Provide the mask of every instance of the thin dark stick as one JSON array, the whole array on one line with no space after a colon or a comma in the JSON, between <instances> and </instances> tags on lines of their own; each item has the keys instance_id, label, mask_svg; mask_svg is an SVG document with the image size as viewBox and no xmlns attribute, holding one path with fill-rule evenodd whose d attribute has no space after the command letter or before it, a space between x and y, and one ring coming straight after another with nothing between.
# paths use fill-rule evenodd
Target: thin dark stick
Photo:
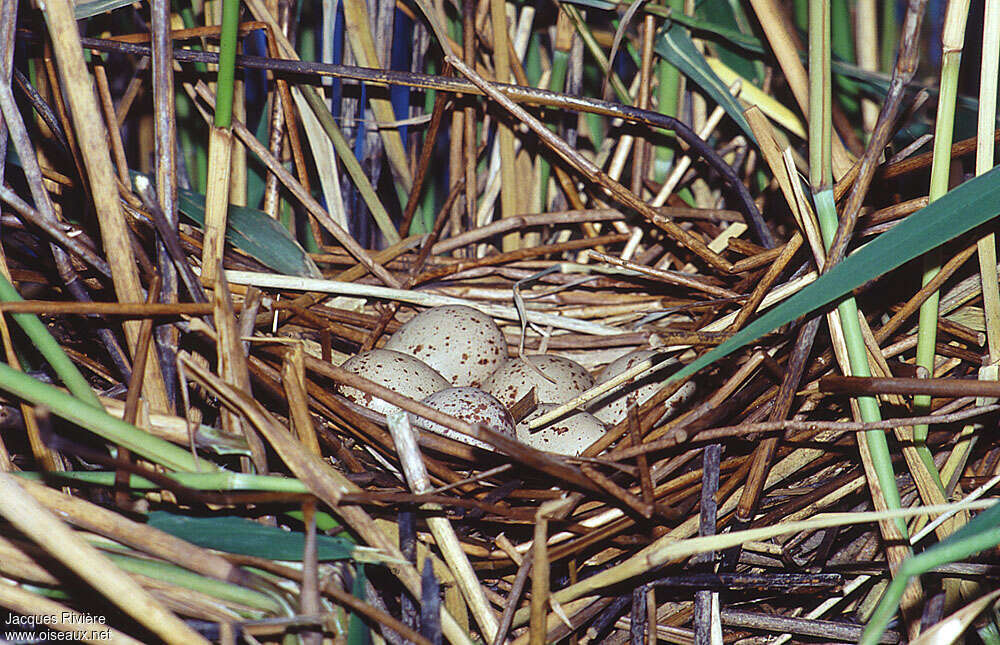
<instances>
[{"instance_id":1,"label":"thin dark stick","mask_svg":"<svg viewBox=\"0 0 1000 645\"><path fill-rule=\"evenodd\" d=\"M642 493L642 500L647 504L655 504L655 493L648 462L645 453L637 457L637 467L639 471L640 488ZM642 433L634 394L630 394L628 400L628 421L631 443L633 445L642 445Z\"/></svg>"},{"instance_id":2,"label":"thin dark stick","mask_svg":"<svg viewBox=\"0 0 1000 645\"><path fill-rule=\"evenodd\" d=\"M620 211L609 209L590 209L584 210L554 212L531 215L519 215L498 220L484 226L463 231L435 244L432 252L436 255L444 254L483 239L511 231L540 226L583 223L598 221L620 221L626 218Z\"/></svg>"},{"instance_id":3,"label":"thin dark stick","mask_svg":"<svg viewBox=\"0 0 1000 645\"><path fill-rule=\"evenodd\" d=\"M36 225L64 249L79 257L101 274L110 277L110 269L105 261L77 235L71 236L67 233L80 231L75 227L69 226L48 217L29 205L8 187L0 185L0 199L12 207L19 215L32 224Z\"/></svg>"},{"instance_id":4,"label":"thin dark stick","mask_svg":"<svg viewBox=\"0 0 1000 645\"><path fill-rule=\"evenodd\" d=\"M67 156L71 156L71 148L61 124L52 109L36 89L19 69L13 68L13 79L28 101L36 112L52 132L62 147Z\"/></svg>"},{"instance_id":5,"label":"thin dark stick","mask_svg":"<svg viewBox=\"0 0 1000 645\"><path fill-rule=\"evenodd\" d=\"M817 573L813 574L789 573L774 573L765 572L752 574L734 573L693 573L661 577L650 584L657 587L706 588L719 591L731 589L769 591L786 593L809 590L839 590L844 583L843 576L838 573Z\"/></svg>"},{"instance_id":6,"label":"thin dark stick","mask_svg":"<svg viewBox=\"0 0 1000 645\"><path fill-rule=\"evenodd\" d=\"M317 530L315 513L316 509L316 499L311 497L302 504L303 521L305 528L303 545L302 576L302 582L300 592L300 610L303 615L318 614L321 610L319 595ZM304 645L321 645L323 638L322 629L305 629L299 634Z\"/></svg>"},{"instance_id":7,"label":"thin dark stick","mask_svg":"<svg viewBox=\"0 0 1000 645\"><path fill-rule=\"evenodd\" d=\"M139 398L141 394L143 378L149 351L152 334L152 319L147 319L142 322L137 343L123 414L123 418L127 423L134 424L137 418ZM157 275L148 289L147 304L151 304L160 298L161 279Z\"/></svg>"},{"instance_id":8,"label":"thin dark stick","mask_svg":"<svg viewBox=\"0 0 1000 645\"><path fill-rule=\"evenodd\" d=\"M164 200L161 196L157 199L159 188L154 195L152 186L148 182L136 181L137 191L153 222L165 251L176 266L193 301L200 303L207 303L208 299L199 279L195 276L191 268L186 255L181 246L176 227L176 221L172 221L162 207ZM158 264L162 265L158 257Z\"/></svg>"},{"instance_id":9,"label":"thin dark stick","mask_svg":"<svg viewBox=\"0 0 1000 645\"><path fill-rule=\"evenodd\" d=\"M415 513L411 510L401 510L398 515L398 529L399 549L406 560L412 564L416 565L416 536ZM400 596L400 606L401 618L406 625L415 630L419 628L419 612L413 598L404 590Z\"/></svg>"},{"instance_id":10,"label":"thin dark stick","mask_svg":"<svg viewBox=\"0 0 1000 645\"><path fill-rule=\"evenodd\" d=\"M886 179L895 178L925 168L931 164L933 159L933 150L885 165L879 174L881 178ZM955 158L968 154L976 150L978 145L978 137L974 136L951 144L950 157ZM996 129L993 136L994 142L1000 142L1000 129Z\"/></svg>"},{"instance_id":11,"label":"thin dark stick","mask_svg":"<svg viewBox=\"0 0 1000 645\"><path fill-rule=\"evenodd\" d=\"M171 55L173 44L170 28L171 16L171 0L150 0L151 62L151 73L153 104L156 202L165 220L163 228L172 233L161 231L155 246L155 259L162 282L162 302L174 302L178 300L178 270L191 272L186 260L181 264L168 246L168 239L176 240L176 231L178 226L177 133L173 63ZM176 349L180 332L170 324L156 328L157 343L161 356L160 367L169 402L172 406L176 399ZM117 124L109 118L108 129L116 128ZM188 291L192 290L191 283L187 282ZM198 299L192 291L192 299Z\"/></svg>"},{"instance_id":12,"label":"thin dark stick","mask_svg":"<svg viewBox=\"0 0 1000 645\"><path fill-rule=\"evenodd\" d=\"M627 594L615 598L601 613L593 622L587 633L593 640L605 633L609 628L615 624L625 607L630 603L632 598L631 594Z\"/></svg>"},{"instance_id":13,"label":"thin dark stick","mask_svg":"<svg viewBox=\"0 0 1000 645\"><path fill-rule=\"evenodd\" d=\"M645 639L647 624L647 595L645 586L637 586L632 590L631 599L631 607L629 629L630 645L643 645Z\"/></svg>"},{"instance_id":14,"label":"thin dark stick","mask_svg":"<svg viewBox=\"0 0 1000 645\"><path fill-rule=\"evenodd\" d=\"M135 424L138 414L138 404L151 343L153 328L151 319L146 319L141 323L138 338L136 344L136 352L129 379L128 388L123 413L123 421L130 424ZM115 469L115 501L123 509L130 509L130 498L128 490L129 472L122 469ZM159 276L154 276L148 292L147 303L155 302L160 297L161 283ZM127 449L119 447L118 459L126 464L131 461L131 457Z\"/></svg>"},{"instance_id":15,"label":"thin dark stick","mask_svg":"<svg viewBox=\"0 0 1000 645\"><path fill-rule=\"evenodd\" d=\"M745 303L737 315L736 319L729 330L735 332L742 328L756 311L775 282L783 272L802 244L803 240L801 234L796 232L782 248L780 253L768 268L763 277L759 280Z\"/></svg>"},{"instance_id":16,"label":"thin dark stick","mask_svg":"<svg viewBox=\"0 0 1000 645\"><path fill-rule=\"evenodd\" d=\"M59 247L55 245L50 245L59 275L67 292L80 304L92 303L92 297L84 282L73 268L69 256ZM97 324L95 332L98 337L108 352L109 358L124 380L130 379L131 370L127 356L113 331L103 324ZM35 313L50 313L47 309ZM19 304L25 302L30 301L20 301Z\"/></svg>"},{"instance_id":17,"label":"thin dark stick","mask_svg":"<svg viewBox=\"0 0 1000 645\"><path fill-rule=\"evenodd\" d=\"M590 251L589 255L593 258L603 262L631 270L665 283L689 288L707 293L711 295L723 298L742 298L741 294L709 283L683 272L658 269L596 251ZM596 246L598 238L592 238L593 245Z\"/></svg>"},{"instance_id":18,"label":"thin dark stick","mask_svg":"<svg viewBox=\"0 0 1000 645\"><path fill-rule=\"evenodd\" d=\"M773 422L784 421L789 412L804 371L808 357L812 350L813 344L823 318L817 315L808 320L800 329L786 368L786 375L783 379L768 419ZM750 523L756 513L763 488L779 442L779 437L767 437L755 449L749 475L739 502L735 517L736 521L742 524Z\"/></svg>"},{"instance_id":19,"label":"thin dark stick","mask_svg":"<svg viewBox=\"0 0 1000 645\"><path fill-rule=\"evenodd\" d=\"M723 624L760 630L773 633L781 633L785 632L828 639L841 642L855 642L860 640L863 627L859 625L852 625L831 621L790 618L774 614L767 614L728 609L722 611ZM900 635L895 632L885 632L879 643L900 643Z\"/></svg>"},{"instance_id":20,"label":"thin dark stick","mask_svg":"<svg viewBox=\"0 0 1000 645\"><path fill-rule=\"evenodd\" d=\"M472 102L467 102L464 109L463 128L463 170L465 182L465 200L464 209L469 222L473 224L476 208L477 186L476 184L477 130L475 121L476 107ZM476 53L475 13L476 5L475 0L462 0L462 16L463 58L469 64L475 64ZM453 226L451 231L454 236L461 228L461 213L457 208L452 217ZM499 221L509 220L511 218L503 218Z\"/></svg>"},{"instance_id":21,"label":"thin dark stick","mask_svg":"<svg viewBox=\"0 0 1000 645\"><path fill-rule=\"evenodd\" d=\"M400 236L406 238L409 234L412 220L419 203L427 173L443 119L448 98L444 93L438 93L435 99L431 120L425 137L409 197L406 204L399 230Z\"/></svg>"},{"instance_id":22,"label":"thin dark stick","mask_svg":"<svg viewBox=\"0 0 1000 645\"><path fill-rule=\"evenodd\" d=\"M698 534L702 537L716 534L717 508L716 496L719 486L721 444L714 443L705 446L703 454L703 465ZM709 645L712 641L712 590L699 590L695 593L693 622L696 645ZM709 552L695 557L694 560L699 564L705 565L714 559L714 552Z\"/></svg>"},{"instance_id":23,"label":"thin dark stick","mask_svg":"<svg viewBox=\"0 0 1000 645\"><path fill-rule=\"evenodd\" d=\"M421 635L434 645L440 645L444 642L440 621L440 586L432 568L432 558L427 557L424 561L424 565L421 577L421 597L420 601L421 617Z\"/></svg>"},{"instance_id":24,"label":"thin dark stick","mask_svg":"<svg viewBox=\"0 0 1000 645\"><path fill-rule=\"evenodd\" d=\"M501 616L496 636L493 641L492 645L501 645L505 640L512 623L517 608L531 572L532 553L530 549L524 556L520 564L512 586L508 594L507 601Z\"/></svg>"},{"instance_id":25,"label":"thin dark stick","mask_svg":"<svg viewBox=\"0 0 1000 645\"><path fill-rule=\"evenodd\" d=\"M414 283L420 283L438 279L474 268L486 266L491 266L528 258L593 247L598 245L619 243L628 240L629 234L613 233L600 237L586 238L548 245L523 248L491 256L461 261L450 265L429 270L418 276Z\"/></svg>"}]
</instances>

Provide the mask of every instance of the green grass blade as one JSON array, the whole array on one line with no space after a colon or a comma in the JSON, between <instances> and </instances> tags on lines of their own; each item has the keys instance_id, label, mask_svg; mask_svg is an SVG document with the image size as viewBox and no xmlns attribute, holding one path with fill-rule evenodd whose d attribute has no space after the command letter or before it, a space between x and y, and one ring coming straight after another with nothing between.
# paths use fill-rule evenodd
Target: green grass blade
<instances>
[{"instance_id":1,"label":"green grass blade","mask_svg":"<svg viewBox=\"0 0 1000 645\"><path fill-rule=\"evenodd\" d=\"M107 552L104 554L120 568L127 572L141 575L170 584L200 592L227 602L237 603L258 611L275 614L282 610L282 605L270 595L231 583L206 577L171 563Z\"/></svg>"},{"instance_id":2,"label":"green grass blade","mask_svg":"<svg viewBox=\"0 0 1000 645\"><path fill-rule=\"evenodd\" d=\"M287 477L241 473L229 471L211 471L213 472L183 473L179 472L169 473L170 478L185 487L197 490L222 491L264 491L297 494L306 494L310 491L301 481ZM37 481L50 481L56 485L70 485L74 483L99 486L116 486L115 471L63 471L47 473L23 471L15 473L20 477ZM130 475L125 487L135 490L158 490L163 488L162 484L157 484L139 475Z\"/></svg>"},{"instance_id":3,"label":"green grass blade","mask_svg":"<svg viewBox=\"0 0 1000 645\"><path fill-rule=\"evenodd\" d=\"M90 2L82 2L75 5L74 10L74 16L78 21L87 18L100 14L109 12L124 6L131 4L130 0L94 0Z\"/></svg>"},{"instance_id":4,"label":"green grass blade","mask_svg":"<svg viewBox=\"0 0 1000 645\"><path fill-rule=\"evenodd\" d=\"M320 272L308 254L282 225L262 211L253 208L230 205L228 210L226 240L234 246L270 268L280 273L305 277L320 277ZM205 196L192 191L178 189L178 207L181 213L203 228L205 220Z\"/></svg>"},{"instance_id":5,"label":"green grass blade","mask_svg":"<svg viewBox=\"0 0 1000 645\"><path fill-rule=\"evenodd\" d=\"M304 494L310 491L300 480L287 477L232 472L215 470L211 472L173 472L168 476L183 486L197 490L218 491L263 491ZM56 484L70 482L110 487L116 486L116 473L108 471L76 471L40 472L23 471L15 473L19 477L36 481L52 481ZM315 515L318 529L323 532L342 528L341 523L325 512L317 511ZM128 488L135 490L160 490L162 486L138 475L129 475ZM374 550L359 546L354 553L354 559L376 564L385 561ZM285 514L302 522L302 511L289 511ZM347 533L343 539L354 541Z\"/></svg>"},{"instance_id":6,"label":"green grass blade","mask_svg":"<svg viewBox=\"0 0 1000 645\"><path fill-rule=\"evenodd\" d=\"M754 40L747 18L740 4L732 0L714 0L700 3L697 8L697 17L701 18L708 24L721 27L728 33L738 33L742 36ZM752 80L756 85L762 85L764 78L764 67L761 62L745 55L744 53L723 39L722 42L715 41L711 43L713 53L724 63L744 78Z\"/></svg>"},{"instance_id":7,"label":"green grass blade","mask_svg":"<svg viewBox=\"0 0 1000 645\"><path fill-rule=\"evenodd\" d=\"M862 636L861 645L876 645L898 608L904 590L910 578L924 573L936 567L965 559L976 553L992 548L1000 544L1000 503L983 511L968 523L947 538L923 552L904 561L881 599Z\"/></svg>"},{"instance_id":8,"label":"green grass blade","mask_svg":"<svg viewBox=\"0 0 1000 645\"><path fill-rule=\"evenodd\" d=\"M810 285L769 310L721 345L700 357L673 375L672 380L689 376L782 326L836 300L869 281L879 277L957 236L969 231L1000 214L1000 166L959 186L938 200L912 215L850 256Z\"/></svg>"},{"instance_id":9,"label":"green grass blade","mask_svg":"<svg viewBox=\"0 0 1000 645\"><path fill-rule=\"evenodd\" d=\"M199 546L228 553L286 561L301 561L303 556L304 533L289 532L276 527L266 526L241 517L224 516L200 517L176 514L164 511L155 511L148 514L149 525ZM320 535L317 539L317 556L320 561L344 560L353 558L357 545L347 539Z\"/></svg>"},{"instance_id":10,"label":"green grass blade","mask_svg":"<svg viewBox=\"0 0 1000 645\"><path fill-rule=\"evenodd\" d=\"M351 611L349 619L349 624L347 641L349 645L371 645L372 640L370 630L362 617L357 612ZM363 564L358 564L355 568L355 574L352 594L357 598L363 602L367 602L366 585L367 578Z\"/></svg>"},{"instance_id":11,"label":"green grass blade","mask_svg":"<svg viewBox=\"0 0 1000 645\"><path fill-rule=\"evenodd\" d=\"M847 0L832 0L830 13L831 19L831 52L834 57L846 62L855 63L856 59L854 36L854 30L851 13ZM858 109L858 87L855 82L842 76L834 77L835 87L838 91L837 98L848 114L855 114Z\"/></svg>"},{"instance_id":12,"label":"green grass blade","mask_svg":"<svg viewBox=\"0 0 1000 645\"><path fill-rule=\"evenodd\" d=\"M0 362L0 390L13 394L33 404L46 406L55 415L71 421L110 442L128 449L134 454L173 470L190 471L215 471L219 468L209 461L194 457L185 449L158 438L108 414L102 408L87 404L57 388L37 380Z\"/></svg>"},{"instance_id":13,"label":"green grass blade","mask_svg":"<svg viewBox=\"0 0 1000 645\"><path fill-rule=\"evenodd\" d=\"M89 384L52 335L44 323L34 314L21 313L23 314L12 314L13 319L17 322L36 348L48 362L59 378L78 401L97 409L102 409L99 401ZM23 299L6 277L0 274L0 302L15 302Z\"/></svg>"},{"instance_id":14,"label":"green grass blade","mask_svg":"<svg viewBox=\"0 0 1000 645\"><path fill-rule=\"evenodd\" d=\"M698 51L684 27L675 24L660 34L655 45L655 52L669 61L710 96L717 104L721 105L749 139L756 142L756 138L742 114L742 108L705 60L703 55Z\"/></svg>"},{"instance_id":15,"label":"green grass blade","mask_svg":"<svg viewBox=\"0 0 1000 645\"><path fill-rule=\"evenodd\" d=\"M670 7L664 7L659 5L647 4L643 11L681 24L692 29L706 34L718 36L731 44L756 54L762 54L764 49L759 39L755 37L709 19L684 14L682 8ZM620 3L610 2L606 0L561 0L561 4L570 4L607 11L613 10L620 6Z\"/></svg>"}]
</instances>

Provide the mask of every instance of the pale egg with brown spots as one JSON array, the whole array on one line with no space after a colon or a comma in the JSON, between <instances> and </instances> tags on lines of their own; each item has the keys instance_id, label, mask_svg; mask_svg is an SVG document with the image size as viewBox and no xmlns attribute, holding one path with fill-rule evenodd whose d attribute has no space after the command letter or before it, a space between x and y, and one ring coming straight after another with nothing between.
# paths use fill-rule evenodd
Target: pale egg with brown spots
<instances>
[{"instance_id":1,"label":"pale egg with brown spots","mask_svg":"<svg viewBox=\"0 0 1000 645\"><path fill-rule=\"evenodd\" d=\"M342 364L344 369L410 398L420 400L449 387L448 381L435 370L422 361L414 357L400 352L384 349L375 349L354 355ZM357 404L382 414L388 414L399 409L382 399L352 387L340 384L337 389L343 396Z\"/></svg>"},{"instance_id":2,"label":"pale egg with brown spots","mask_svg":"<svg viewBox=\"0 0 1000 645\"><path fill-rule=\"evenodd\" d=\"M558 404L542 403L536 409L516 426L517 438L523 443L536 449L571 456L577 456L605 434L605 426L597 417L585 412L570 413L537 430L532 431L528 429L529 422L542 415L556 408Z\"/></svg>"},{"instance_id":3,"label":"pale egg with brown spots","mask_svg":"<svg viewBox=\"0 0 1000 645\"><path fill-rule=\"evenodd\" d=\"M423 403L430 407L475 425L483 425L497 432L515 438L515 429L513 419L505 407L493 396L477 388L469 387L455 387L442 390L424 398ZM416 427L443 435L449 438L486 449L493 449L488 444L432 421L411 414L411 422Z\"/></svg>"},{"instance_id":4,"label":"pale egg with brown spots","mask_svg":"<svg viewBox=\"0 0 1000 645\"><path fill-rule=\"evenodd\" d=\"M584 392L593 385L593 379L583 367L570 359L554 355L542 354L508 358L500 367L483 385L483 389L493 395L509 408L519 401L534 387L537 401L548 403L564 403Z\"/></svg>"},{"instance_id":5,"label":"pale egg with brown spots","mask_svg":"<svg viewBox=\"0 0 1000 645\"><path fill-rule=\"evenodd\" d=\"M635 397L636 405L640 406L652 397L662 387L662 383L675 371L681 367L677 358L668 358L663 353L652 350L636 350L619 358L607 365L596 380L597 384L604 383L630 369L639 363L648 359L653 359L655 363L653 370L642 375L637 379L604 395L588 406L589 411L607 425L612 427L626 418L630 395ZM679 408L691 398L696 388L694 381L689 381L666 400L664 419L675 415Z\"/></svg>"},{"instance_id":6,"label":"pale egg with brown spots","mask_svg":"<svg viewBox=\"0 0 1000 645\"><path fill-rule=\"evenodd\" d=\"M425 362L440 373L454 386L477 386L488 378L507 357L507 345L502 332L491 317L473 308L461 305L446 305L425 310L401 326L387 341L384 348L408 354Z\"/></svg>"}]
</instances>

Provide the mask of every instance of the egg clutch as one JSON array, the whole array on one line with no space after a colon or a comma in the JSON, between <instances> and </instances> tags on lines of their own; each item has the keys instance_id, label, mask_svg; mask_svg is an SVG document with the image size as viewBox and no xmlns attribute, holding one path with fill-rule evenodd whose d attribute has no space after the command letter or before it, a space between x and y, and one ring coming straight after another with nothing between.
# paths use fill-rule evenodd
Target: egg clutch
<instances>
[{"instance_id":1,"label":"egg clutch","mask_svg":"<svg viewBox=\"0 0 1000 645\"><path fill-rule=\"evenodd\" d=\"M480 424L541 450L572 456L578 455L611 428L625 418L630 395L639 406L657 392L664 368L677 364L676 358L664 362L652 373L605 394L587 404L585 410L579 410L531 432L527 423L656 354L651 350L636 350L608 364L595 381L587 370L569 358L548 354L509 357L505 336L491 317L469 306L447 305L427 309L408 321L388 339L383 348L362 352L346 360L341 367L430 407L473 424ZM385 416L398 410L396 406L350 386L339 385L339 393L352 402ZM473 438L412 414L413 426L486 449L490 447ZM533 412L516 424L509 410L534 388L538 404ZM695 391L691 381L669 399L665 416L672 416Z\"/></svg>"}]
</instances>

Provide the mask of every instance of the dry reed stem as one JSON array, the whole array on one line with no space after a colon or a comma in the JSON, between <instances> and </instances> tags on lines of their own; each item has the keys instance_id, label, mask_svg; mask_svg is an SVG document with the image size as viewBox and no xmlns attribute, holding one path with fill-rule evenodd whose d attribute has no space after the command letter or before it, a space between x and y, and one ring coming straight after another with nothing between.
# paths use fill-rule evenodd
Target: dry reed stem
<instances>
[{"instance_id":1,"label":"dry reed stem","mask_svg":"<svg viewBox=\"0 0 1000 645\"><path fill-rule=\"evenodd\" d=\"M474 570L462 549L458 538L448 519L441 517L428 517L427 521L435 540L451 570L474 617L488 640L493 640L499 628L498 621L487 601ZM404 473L411 489L418 494L426 493L432 488L418 448L414 431L410 424L408 412L396 412L389 416L388 423Z\"/></svg>"},{"instance_id":2,"label":"dry reed stem","mask_svg":"<svg viewBox=\"0 0 1000 645\"><path fill-rule=\"evenodd\" d=\"M140 624L168 643L209 643L176 616L168 611L147 592L40 504L28 495L12 475L0 472L0 513L19 530L34 541Z\"/></svg>"},{"instance_id":3,"label":"dry reed stem","mask_svg":"<svg viewBox=\"0 0 1000 645\"><path fill-rule=\"evenodd\" d=\"M142 297L129 231L118 203L118 192L113 169L106 144L107 131L102 121L85 116L100 113L92 83L84 63L80 41L70 5L64 0L50 0L46 5L44 13L50 30L67 98L70 103L75 135L79 138L81 152L83 156L102 234L102 240L111 269L117 295L125 301L140 301ZM167 410L168 406L163 378L158 359L154 356L148 363L144 383L150 406L157 411ZM130 347L134 350L139 331L137 323L126 323L124 327Z\"/></svg>"}]
</instances>

